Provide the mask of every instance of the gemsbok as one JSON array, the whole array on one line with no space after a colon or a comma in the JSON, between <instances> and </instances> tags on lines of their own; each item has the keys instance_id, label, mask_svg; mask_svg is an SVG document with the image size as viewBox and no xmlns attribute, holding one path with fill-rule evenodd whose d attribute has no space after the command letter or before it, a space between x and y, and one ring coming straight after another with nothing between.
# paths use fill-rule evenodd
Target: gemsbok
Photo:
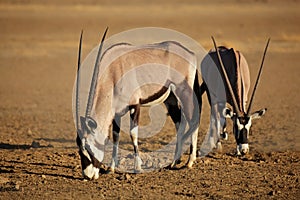
<instances>
[{"instance_id":1,"label":"gemsbok","mask_svg":"<svg viewBox=\"0 0 300 200\"><path fill-rule=\"evenodd\" d=\"M142 170L141 166L142 162L139 156L138 141L138 137L139 115L141 106L149 106L164 103L171 118L175 125L177 134L176 146L174 158L169 167L174 167L178 162L182 153L182 145L184 141L191 136L191 146L189 159L186 165L191 168L196 159L197 137L198 133L199 117L201 106L201 95L199 99L199 86L197 74L197 62L194 53L190 51L179 43L172 41L167 41L159 43L136 46L125 43L120 43L112 45L101 54L102 48L107 30L106 29L99 47L92 77L86 109L85 116L80 116L78 108L79 104L79 93L82 32L80 37L78 57L78 67L76 81L76 113L77 143L81 160L83 178L96 179L99 177L99 170L102 164L105 145L109 137L110 128L112 125L112 139L113 143L112 160L108 172L114 172L118 164L118 149L121 117L129 111L130 117L130 135L134 148L134 164L133 168L138 172Z\"/></svg>"},{"instance_id":2,"label":"gemsbok","mask_svg":"<svg viewBox=\"0 0 300 200\"><path fill-rule=\"evenodd\" d=\"M252 120L260 118L264 115L267 109L265 108L255 112L251 113L252 104L261 74L266 53L270 39L268 39L264 52L261 64L249 104L248 109L246 109L248 92L250 88L250 75L248 65L245 58L242 53L231 48L230 49L223 46L217 47L217 46L213 37L212 38L214 46L214 50L212 50L206 55L201 64L201 72L204 83L203 81L201 88L205 88L211 108L209 135L212 143L211 146L221 150L222 148L220 139L227 139L226 122L226 118L230 118L233 123L233 134L234 134L237 146L237 155L246 154L249 152L249 141L248 141L251 125L252 127ZM234 108L232 109L226 107L226 102Z\"/></svg>"}]
</instances>

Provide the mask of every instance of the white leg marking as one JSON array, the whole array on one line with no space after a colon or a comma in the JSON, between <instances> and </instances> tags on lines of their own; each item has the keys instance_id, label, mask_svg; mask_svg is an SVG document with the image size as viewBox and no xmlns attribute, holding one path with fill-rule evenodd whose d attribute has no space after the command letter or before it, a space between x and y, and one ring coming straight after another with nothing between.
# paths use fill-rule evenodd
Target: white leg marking
<instances>
[{"instance_id":1,"label":"white leg marking","mask_svg":"<svg viewBox=\"0 0 300 200\"><path fill-rule=\"evenodd\" d=\"M210 122L209 133L210 131L209 136L210 134L209 140L210 148L211 150L215 148L216 148L216 143L219 137L219 134L217 130L217 122L215 114L215 113L212 109L211 113Z\"/></svg>"},{"instance_id":2,"label":"white leg marking","mask_svg":"<svg viewBox=\"0 0 300 200\"><path fill-rule=\"evenodd\" d=\"M187 165L187 167L192 168L193 164L196 159L197 145L198 129L198 128L193 132L192 137L192 152L190 152L191 154L189 156L189 161Z\"/></svg>"},{"instance_id":3,"label":"white leg marking","mask_svg":"<svg viewBox=\"0 0 300 200\"><path fill-rule=\"evenodd\" d=\"M113 153L110 167L109 171L113 173L115 171L115 167L119 166L118 165L118 160L117 151L118 147L117 146L115 151L115 144L114 146Z\"/></svg>"},{"instance_id":4,"label":"white leg marking","mask_svg":"<svg viewBox=\"0 0 300 200\"><path fill-rule=\"evenodd\" d=\"M134 146L137 150L138 146L138 126L134 127L133 127L130 132L132 141L134 145ZM135 152L134 157L134 169L137 171L141 171L141 170L142 161L138 154L138 152Z\"/></svg>"},{"instance_id":5,"label":"white leg marking","mask_svg":"<svg viewBox=\"0 0 300 200\"><path fill-rule=\"evenodd\" d=\"M180 158L182 153L182 147L183 143L182 145L183 140L182 142L183 135L185 131L187 123L185 119L184 115L181 115L181 121L178 127L177 134L176 151L174 157L174 159L171 165L171 169L172 168L176 165Z\"/></svg>"},{"instance_id":6,"label":"white leg marking","mask_svg":"<svg viewBox=\"0 0 300 200\"><path fill-rule=\"evenodd\" d=\"M119 166L118 165L118 148L119 140L115 141L117 142L114 142L113 146L112 159L110 167L110 171L113 172L114 172L115 167ZM119 133L113 133L117 135Z\"/></svg>"},{"instance_id":7,"label":"white leg marking","mask_svg":"<svg viewBox=\"0 0 300 200\"><path fill-rule=\"evenodd\" d=\"M138 134L138 126L137 126L133 128L132 128L130 132L130 133L132 137L133 143L136 147L138 144L138 140L137 142Z\"/></svg>"}]
</instances>

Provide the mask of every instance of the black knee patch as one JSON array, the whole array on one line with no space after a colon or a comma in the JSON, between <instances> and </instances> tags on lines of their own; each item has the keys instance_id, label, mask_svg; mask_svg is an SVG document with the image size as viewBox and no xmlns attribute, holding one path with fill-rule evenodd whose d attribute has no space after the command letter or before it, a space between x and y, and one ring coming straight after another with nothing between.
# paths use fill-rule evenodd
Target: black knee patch
<instances>
[{"instance_id":1,"label":"black knee patch","mask_svg":"<svg viewBox=\"0 0 300 200\"><path fill-rule=\"evenodd\" d=\"M174 123L180 122L181 120L181 110L177 107L179 106L170 106L168 110L168 112L170 116Z\"/></svg>"}]
</instances>

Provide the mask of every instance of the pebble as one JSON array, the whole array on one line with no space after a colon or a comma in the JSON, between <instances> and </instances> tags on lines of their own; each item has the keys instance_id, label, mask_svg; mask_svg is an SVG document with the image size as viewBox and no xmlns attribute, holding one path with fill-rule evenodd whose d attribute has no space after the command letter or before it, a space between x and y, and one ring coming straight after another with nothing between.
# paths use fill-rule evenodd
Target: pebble
<instances>
[{"instance_id":1,"label":"pebble","mask_svg":"<svg viewBox=\"0 0 300 200\"><path fill-rule=\"evenodd\" d=\"M41 177L45 179L46 179L46 175L42 175Z\"/></svg>"},{"instance_id":2,"label":"pebble","mask_svg":"<svg viewBox=\"0 0 300 200\"><path fill-rule=\"evenodd\" d=\"M80 169L80 165L76 165L72 168L75 170Z\"/></svg>"},{"instance_id":3,"label":"pebble","mask_svg":"<svg viewBox=\"0 0 300 200\"><path fill-rule=\"evenodd\" d=\"M128 174L125 175L125 180L130 180L131 178L132 177Z\"/></svg>"},{"instance_id":4,"label":"pebble","mask_svg":"<svg viewBox=\"0 0 300 200\"><path fill-rule=\"evenodd\" d=\"M14 187L15 190L19 190L20 189L20 185L18 184L17 183Z\"/></svg>"},{"instance_id":5,"label":"pebble","mask_svg":"<svg viewBox=\"0 0 300 200\"><path fill-rule=\"evenodd\" d=\"M210 160L206 159L204 160L203 161L204 164L209 164L210 162Z\"/></svg>"},{"instance_id":6,"label":"pebble","mask_svg":"<svg viewBox=\"0 0 300 200\"><path fill-rule=\"evenodd\" d=\"M268 195L273 196L274 196L276 192L274 191L270 191L268 194Z\"/></svg>"},{"instance_id":7,"label":"pebble","mask_svg":"<svg viewBox=\"0 0 300 200\"><path fill-rule=\"evenodd\" d=\"M297 175L292 171L290 171L289 170L288 175L293 176Z\"/></svg>"},{"instance_id":8,"label":"pebble","mask_svg":"<svg viewBox=\"0 0 300 200\"><path fill-rule=\"evenodd\" d=\"M13 188L14 186L14 190L20 190L20 185L21 181L17 181L15 182Z\"/></svg>"},{"instance_id":9,"label":"pebble","mask_svg":"<svg viewBox=\"0 0 300 200\"><path fill-rule=\"evenodd\" d=\"M35 148L39 148L41 146L39 142L33 141L31 145L31 147Z\"/></svg>"},{"instance_id":10,"label":"pebble","mask_svg":"<svg viewBox=\"0 0 300 200\"><path fill-rule=\"evenodd\" d=\"M131 178L132 177L128 174L124 174L126 175L121 175L115 178L120 181L125 180L130 180Z\"/></svg>"},{"instance_id":11,"label":"pebble","mask_svg":"<svg viewBox=\"0 0 300 200\"><path fill-rule=\"evenodd\" d=\"M116 179L120 181L124 180L124 176L120 175L121 176L117 176Z\"/></svg>"},{"instance_id":12,"label":"pebble","mask_svg":"<svg viewBox=\"0 0 300 200\"><path fill-rule=\"evenodd\" d=\"M27 135L32 135L32 133L31 129L28 129L27 133L29 134Z\"/></svg>"}]
</instances>

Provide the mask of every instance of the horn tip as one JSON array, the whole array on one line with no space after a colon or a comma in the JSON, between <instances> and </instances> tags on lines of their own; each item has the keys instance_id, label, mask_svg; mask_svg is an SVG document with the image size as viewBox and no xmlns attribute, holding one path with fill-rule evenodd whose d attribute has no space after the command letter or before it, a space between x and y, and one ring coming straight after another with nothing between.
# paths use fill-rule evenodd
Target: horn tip
<instances>
[{"instance_id":1,"label":"horn tip","mask_svg":"<svg viewBox=\"0 0 300 200\"><path fill-rule=\"evenodd\" d=\"M214 36L211 36L212 41L215 43L215 41Z\"/></svg>"},{"instance_id":2,"label":"horn tip","mask_svg":"<svg viewBox=\"0 0 300 200\"><path fill-rule=\"evenodd\" d=\"M105 30L105 36L108 31L109 27L107 26Z\"/></svg>"},{"instance_id":3,"label":"horn tip","mask_svg":"<svg viewBox=\"0 0 300 200\"><path fill-rule=\"evenodd\" d=\"M268 47L271 39L271 37L269 37L267 41L266 47Z\"/></svg>"},{"instance_id":4,"label":"horn tip","mask_svg":"<svg viewBox=\"0 0 300 200\"><path fill-rule=\"evenodd\" d=\"M104 40L108 31L108 28L110 27L107 26L104 33L102 38L101 42L102 44Z\"/></svg>"}]
</instances>

